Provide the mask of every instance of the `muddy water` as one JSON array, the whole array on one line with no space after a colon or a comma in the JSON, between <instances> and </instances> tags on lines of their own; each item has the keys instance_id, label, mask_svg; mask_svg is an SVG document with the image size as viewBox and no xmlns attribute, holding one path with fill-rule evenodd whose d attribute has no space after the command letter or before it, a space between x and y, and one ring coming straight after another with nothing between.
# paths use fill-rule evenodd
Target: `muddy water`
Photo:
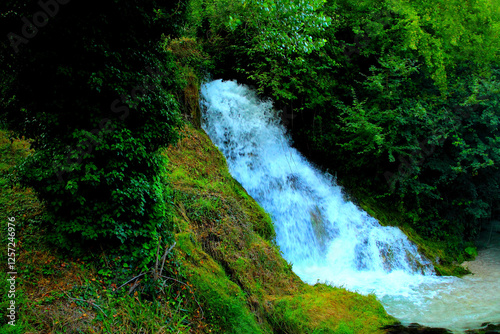
<instances>
[{"instance_id":1,"label":"muddy water","mask_svg":"<svg viewBox=\"0 0 500 334\"><path fill-rule=\"evenodd\" d=\"M484 322L500 323L500 222L494 220L483 232L480 238L478 247L479 251L476 260L463 263L473 274L465 276L461 279L451 279L447 282L428 285L422 284L419 289L422 296L430 296L419 301L418 305L412 304L408 305L405 300L396 300L389 298L383 300L388 312L395 315L404 323L416 322L427 326L448 328L455 333L463 333L468 329L478 329Z\"/></svg>"}]
</instances>

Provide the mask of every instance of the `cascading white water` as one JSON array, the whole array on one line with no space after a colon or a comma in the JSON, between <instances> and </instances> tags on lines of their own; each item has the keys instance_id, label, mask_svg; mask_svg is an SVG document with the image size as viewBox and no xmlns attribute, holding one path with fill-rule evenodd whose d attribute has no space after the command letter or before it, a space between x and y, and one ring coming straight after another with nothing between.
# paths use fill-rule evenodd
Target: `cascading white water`
<instances>
[{"instance_id":1,"label":"cascading white water","mask_svg":"<svg viewBox=\"0 0 500 334\"><path fill-rule=\"evenodd\" d=\"M216 80L202 86L203 127L214 143L226 157L230 172L257 201L271 214L277 235L276 240L285 258L293 264L293 270L307 283L325 282L365 294L374 293L378 296L392 315L408 323L416 320L425 325L425 319L411 317L434 297L441 298L442 294L449 294L458 279L434 276L431 263L420 255L416 248L398 228L381 226L376 220L345 199L340 188L332 177L317 170L291 146L284 127L280 123L279 118L270 101L263 101L250 89L231 81Z\"/></svg>"}]
</instances>

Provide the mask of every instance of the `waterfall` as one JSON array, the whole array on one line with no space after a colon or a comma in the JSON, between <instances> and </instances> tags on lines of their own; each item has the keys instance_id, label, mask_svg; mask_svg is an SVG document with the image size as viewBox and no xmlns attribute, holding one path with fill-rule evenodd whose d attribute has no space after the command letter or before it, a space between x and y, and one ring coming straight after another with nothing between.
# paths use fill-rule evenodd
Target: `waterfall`
<instances>
[{"instance_id":1,"label":"waterfall","mask_svg":"<svg viewBox=\"0 0 500 334\"><path fill-rule=\"evenodd\" d=\"M260 99L254 91L235 82L216 80L201 87L202 126L213 142L225 156L231 173L247 191L272 217L276 232L276 240L285 259L293 264L293 270L307 283L323 282L365 294L375 293L389 312L401 320L426 322L417 317L418 312L436 296L449 293L456 278L435 276L432 264L417 252L417 248L398 228L384 226L346 199L333 177L318 170L294 149L277 112L273 109L271 101Z\"/></svg>"}]
</instances>

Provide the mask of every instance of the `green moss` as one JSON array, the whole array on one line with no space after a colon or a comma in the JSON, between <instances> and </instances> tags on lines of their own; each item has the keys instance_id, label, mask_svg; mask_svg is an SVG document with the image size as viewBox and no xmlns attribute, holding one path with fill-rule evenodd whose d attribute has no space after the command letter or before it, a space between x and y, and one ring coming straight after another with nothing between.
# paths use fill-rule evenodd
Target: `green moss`
<instances>
[{"instance_id":1,"label":"green moss","mask_svg":"<svg viewBox=\"0 0 500 334\"><path fill-rule=\"evenodd\" d=\"M358 334L367 333L383 333L382 327L394 323L394 319L388 315L374 296L364 296L341 289L319 284L312 287L306 285L300 293L293 296L285 296L274 301L275 308L272 319L275 326L283 332L290 333L354 333Z\"/></svg>"},{"instance_id":2,"label":"green moss","mask_svg":"<svg viewBox=\"0 0 500 334\"><path fill-rule=\"evenodd\" d=\"M320 285L313 287L304 284L292 271L292 266L282 258L279 250L273 241L275 234L270 216L248 195L244 189L229 173L224 157L203 132L186 126L183 132L183 139L175 147L171 147L165 152L169 159L170 178L176 210L174 220L177 230L178 250L184 273L195 287L209 322L226 333L379 333L379 328L395 322L373 296L365 297L343 290Z\"/></svg>"},{"instance_id":3,"label":"green moss","mask_svg":"<svg viewBox=\"0 0 500 334\"><path fill-rule=\"evenodd\" d=\"M245 294L238 285L231 281L226 275L223 268L197 246L191 233L179 233L176 237L178 245L179 255L182 260L183 265L183 274L188 277L190 282L195 288L196 295L198 296L206 319L223 333L263 333L246 304Z\"/></svg>"},{"instance_id":4,"label":"green moss","mask_svg":"<svg viewBox=\"0 0 500 334\"><path fill-rule=\"evenodd\" d=\"M451 254L449 250L450 246L449 243L442 241L425 240L414 231L411 227L403 226L401 228L409 238L409 239L419 246L419 251L432 261L437 274L443 276L456 276L460 277L471 273L466 269L458 264L466 260L463 258L456 258L455 253Z\"/></svg>"},{"instance_id":5,"label":"green moss","mask_svg":"<svg viewBox=\"0 0 500 334\"><path fill-rule=\"evenodd\" d=\"M194 271L191 280L192 284L196 286L197 292L202 298L201 300L204 306L204 311L207 318L210 322L219 326L223 333L263 333L257 321L246 304L245 295L238 286L226 277L220 278L210 274L207 270L200 269L198 272Z\"/></svg>"},{"instance_id":6,"label":"green moss","mask_svg":"<svg viewBox=\"0 0 500 334\"><path fill-rule=\"evenodd\" d=\"M14 167L20 163L32 152L29 142L23 139L12 137L12 133L0 129L0 207L2 207L2 219L6 220L7 217L15 217L18 223L24 217L33 215L34 216L41 212L41 205L34 193L31 189L23 188L19 185L14 168Z\"/></svg>"}]
</instances>

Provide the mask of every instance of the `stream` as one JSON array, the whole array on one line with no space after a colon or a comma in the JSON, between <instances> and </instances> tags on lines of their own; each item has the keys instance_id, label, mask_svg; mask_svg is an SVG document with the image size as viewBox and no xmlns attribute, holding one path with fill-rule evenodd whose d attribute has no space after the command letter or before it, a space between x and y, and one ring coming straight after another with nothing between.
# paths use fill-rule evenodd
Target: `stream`
<instances>
[{"instance_id":1,"label":"stream","mask_svg":"<svg viewBox=\"0 0 500 334\"><path fill-rule=\"evenodd\" d=\"M500 323L500 224L493 222L476 261L464 263L474 274L461 278L436 276L431 262L419 254L415 245L396 227L381 226L377 221L345 198L341 188L332 176L318 170L293 148L285 128L280 121L279 112L274 110L271 101L259 99L254 90L233 81L216 80L203 85L201 90L202 126L213 142L225 156L231 173L247 191L272 217L276 232L276 240L286 260L292 263L294 272L306 282L310 284L321 282L365 294L375 294L389 313L405 324L416 323L427 326L448 328L455 333L462 333L467 329L478 328L485 322Z\"/></svg>"}]
</instances>

